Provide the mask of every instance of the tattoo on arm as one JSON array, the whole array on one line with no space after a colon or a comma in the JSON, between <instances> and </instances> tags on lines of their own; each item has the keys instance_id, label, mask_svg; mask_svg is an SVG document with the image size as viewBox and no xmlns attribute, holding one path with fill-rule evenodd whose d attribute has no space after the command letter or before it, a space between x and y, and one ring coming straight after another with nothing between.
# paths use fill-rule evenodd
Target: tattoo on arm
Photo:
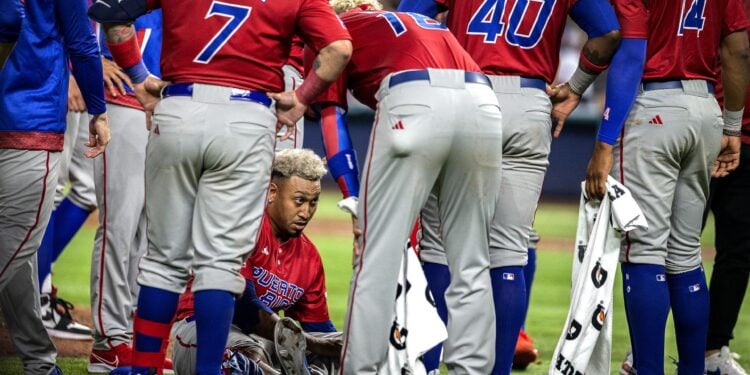
<instances>
[{"instance_id":1,"label":"tattoo on arm","mask_svg":"<svg viewBox=\"0 0 750 375\"><path fill-rule=\"evenodd\" d=\"M130 24L120 24L116 25L105 25L107 41L111 43L120 43L132 37L135 33L134 27Z\"/></svg>"}]
</instances>

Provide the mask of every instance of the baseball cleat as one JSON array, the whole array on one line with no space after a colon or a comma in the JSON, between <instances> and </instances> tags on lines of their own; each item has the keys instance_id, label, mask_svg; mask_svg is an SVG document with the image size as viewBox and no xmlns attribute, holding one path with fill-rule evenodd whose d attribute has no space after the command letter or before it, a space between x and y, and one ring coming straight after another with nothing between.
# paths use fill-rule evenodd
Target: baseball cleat
<instances>
[{"instance_id":1,"label":"baseball cleat","mask_svg":"<svg viewBox=\"0 0 750 375\"><path fill-rule=\"evenodd\" d=\"M90 354L87 369L89 373L100 374L105 374L112 373L119 368L121 370L132 365L132 348L126 343L122 343L109 350L93 350ZM164 374L173 374L173 362L169 359L165 359L163 371Z\"/></svg>"},{"instance_id":2,"label":"baseball cleat","mask_svg":"<svg viewBox=\"0 0 750 375\"><path fill-rule=\"evenodd\" d=\"M720 351L705 358L705 374L710 375L748 375L744 368L737 362L739 355L731 352L727 346L723 346Z\"/></svg>"},{"instance_id":3,"label":"baseball cleat","mask_svg":"<svg viewBox=\"0 0 750 375\"><path fill-rule=\"evenodd\" d=\"M69 311L75 308L71 303L57 297L53 294L42 294L40 299L42 320L47 331L51 337L74 340L92 340L92 334L91 329L86 326L75 321Z\"/></svg>"},{"instance_id":4,"label":"baseball cleat","mask_svg":"<svg viewBox=\"0 0 750 375\"><path fill-rule=\"evenodd\" d=\"M242 352L229 349L225 349L224 358L221 368L221 375L263 375L263 372L258 365L252 360L246 357Z\"/></svg>"},{"instance_id":5,"label":"baseball cleat","mask_svg":"<svg viewBox=\"0 0 750 375\"><path fill-rule=\"evenodd\" d=\"M276 322L274 333L275 350L283 371L284 375L311 375L306 364L306 342L301 329L292 319L285 317Z\"/></svg>"},{"instance_id":6,"label":"baseball cleat","mask_svg":"<svg viewBox=\"0 0 750 375\"><path fill-rule=\"evenodd\" d=\"M539 351L533 346L533 341L524 330L520 330L516 346L513 361L513 369L522 370L526 369L529 364L536 362L539 358Z\"/></svg>"}]
</instances>

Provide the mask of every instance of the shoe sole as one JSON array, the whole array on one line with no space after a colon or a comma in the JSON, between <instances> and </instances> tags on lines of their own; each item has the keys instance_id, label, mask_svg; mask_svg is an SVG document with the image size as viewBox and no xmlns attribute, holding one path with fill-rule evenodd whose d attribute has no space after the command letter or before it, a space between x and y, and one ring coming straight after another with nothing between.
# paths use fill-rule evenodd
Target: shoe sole
<instances>
[{"instance_id":1,"label":"shoe sole","mask_svg":"<svg viewBox=\"0 0 750 375\"><path fill-rule=\"evenodd\" d=\"M47 331L50 337L58 338L62 339L86 341L94 339L90 334L72 333L70 332L47 328Z\"/></svg>"},{"instance_id":2,"label":"shoe sole","mask_svg":"<svg viewBox=\"0 0 750 375\"><path fill-rule=\"evenodd\" d=\"M310 375L305 363L306 342L300 329L296 327L295 323L290 318L282 318L276 323L274 332L275 350L285 375ZM290 328L289 324L297 329Z\"/></svg>"},{"instance_id":3,"label":"shoe sole","mask_svg":"<svg viewBox=\"0 0 750 375\"><path fill-rule=\"evenodd\" d=\"M87 369L88 373L99 374L109 374L115 367L104 364L93 363L89 363L87 367Z\"/></svg>"}]
</instances>

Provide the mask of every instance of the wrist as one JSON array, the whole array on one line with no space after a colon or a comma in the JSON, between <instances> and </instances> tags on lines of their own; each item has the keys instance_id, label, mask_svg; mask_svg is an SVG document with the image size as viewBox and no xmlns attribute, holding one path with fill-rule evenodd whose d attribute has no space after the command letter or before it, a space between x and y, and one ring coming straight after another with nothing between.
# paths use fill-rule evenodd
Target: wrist
<instances>
[{"instance_id":1,"label":"wrist","mask_svg":"<svg viewBox=\"0 0 750 375\"><path fill-rule=\"evenodd\" d=\"M313 71L306 76L304 81L300 87L294 91L299 102L307 106L313 102L331 83L325 81L319 77L315 71Z\"/></svg>"},{"instance_id":2,"label":"wrist","mask_svg":"<svg viewBox=\"0 0 750 375\"><path fill-rule=\"evenodd\" d=\"M570 78L568 84L572 92L580 96L584 93L589 86L593 83L597 76L597 74L592 74L585 71L579 66Z\"/></svg>"},{"instance_id":3,"label":"wrist","mask_svg":"<svg viewBox=\"0 0 750 375\"><path fill-rule=\"evenodd\" d=\"M739 137L741 133L742 120L744 109L744 107L736 111L732 111L725 108L723 112L724 127L723 128L723 134L728 136L732 136Z\"/></svg>"}]
</instances>

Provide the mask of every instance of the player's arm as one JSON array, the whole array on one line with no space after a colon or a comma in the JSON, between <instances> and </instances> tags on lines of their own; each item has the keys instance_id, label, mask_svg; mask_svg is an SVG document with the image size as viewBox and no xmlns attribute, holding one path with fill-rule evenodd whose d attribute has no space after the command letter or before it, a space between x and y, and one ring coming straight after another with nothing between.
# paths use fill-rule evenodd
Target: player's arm
<instances>
[{"instance_id":1,"label":"player's arm","mask_svg":"<svg viewBox=\"0 0 750 375\"><path fill-rule=\"evenodd\" d=\"M242 332L248 334L258 332L266 334L270 333L271 340L273 340L273 329L275 322L278 318L274 312L258 299L253 279L245 279L246 284L244 292L237 300L235 304L235 310L233 318L233 324L237 326Z\"/></svg>"},{"instance_id":2,"label":"player's arm","mask_svg":"<svg viewBox=\"0 0 750 375\"><path fill-rule=\"evenodd\" d=\"M86 146L91 148L84 153L88 157L94 158L103 152L110 139L110 135L104 98L104 85L102 77L102 68L97 41L90 22L86 16L86 0L55 0L55 11L63 34L64 44L72 66L72 73L80 89L89 114L93 115L89 125L89 140Z\"/></svg>"},{"instance_id":3,"label":"player's arm","mask_svg":"<svg viewBox=\"0 0 750 375\"><path fill-rule=\"evenodd\" d=\"M397 10L400 12L409 12L421 14L429 17L434 18L439 14L447 10L445 6L433 0L402 0L398 6Z\"/></svg>"},{"instance_id":4,"label":"player's arm","mask_svg":"<svg viewBox=\"0 0 750 375\"><path fill-rule=\"evenodd\" d=\"M24 9L20 0L5 0L0 3L0 70L3 66L11 52L20 32L24 15Z\"/></svg>"},{"instance_id":5,"label":"player's arm","mask_svg":"<svg viewBox=\"0 0 750 375\"><path fill-rule=\"evenodd\" d=\"M635 101L640 83L646 56L647 42L645 38L624 38L621 43L610 65L606 88L605 108L594 149L587 168L585 190L588 198L602 199L606 191L606 181L612 167L613 159L612 154L614 145Z\"/></svg>"},{"instance_id":6,"label":"player's arm","mask_svg":"<svg viewBox=\"0 0 750 375\"><path fill-rule=\"evenodd\" d=\"M553 105L553 117L558 121L554 133L555 138L560 135L566 119L579 103L583 92L592 84L599 74L607 68L615 52L620 41L619 24L612 7L607 0L578 0L570 11L571 18L586 32L588 39L582 48L578 67L568 82L551 90Z\"/></svg>"},{"instance_id":7,"label":"player's arm","mask_svg":"<svg viewBox=\"0 0 750 375\"><path fill-rule=\"evenodd\" d=\"M357 206L359 187L359 173L357 156L352 144L348 128L345 109L333 104L315 105L315 111L319 117L318 121L321 129L326 158L330 173L336 182L343 196L343 200L338 203L338 207L353 216L357 216Z\"/></svg>"},{"instance_id":8,"label":"player's arm","mask_svg":"<svg viewBox=\"0 0 750 375\"><path fill-rule=\"evenodd\" d=\"M136 97L144 108L147 126L150 130L151 115L154 108L160 99L160 91L167 83L150 74L143 60L133 24L138 17L153 9L160 7L160 0L101 0L94 3L89 9L88 14L94 20L102 24L105 30L105 36L108 48L116 64L127 74L134 86Z\"/></svg>"},{"instance_id":9,"label":"player's arm","mask_svg":"<svg viewBox=\"0 0 750 375\"><path fill-rule=\"evenodd\" d=\"M721 178L738 167L739 163L740 137L747 88L750 77L748 71L748 60L750 56L750 48L748 44L748 34L744 29L729 34L722 39L720 50L722 75L721 79L724 89L724 128L720 153L712 169L712 176Z\"/></svg>"}]
</instances>

